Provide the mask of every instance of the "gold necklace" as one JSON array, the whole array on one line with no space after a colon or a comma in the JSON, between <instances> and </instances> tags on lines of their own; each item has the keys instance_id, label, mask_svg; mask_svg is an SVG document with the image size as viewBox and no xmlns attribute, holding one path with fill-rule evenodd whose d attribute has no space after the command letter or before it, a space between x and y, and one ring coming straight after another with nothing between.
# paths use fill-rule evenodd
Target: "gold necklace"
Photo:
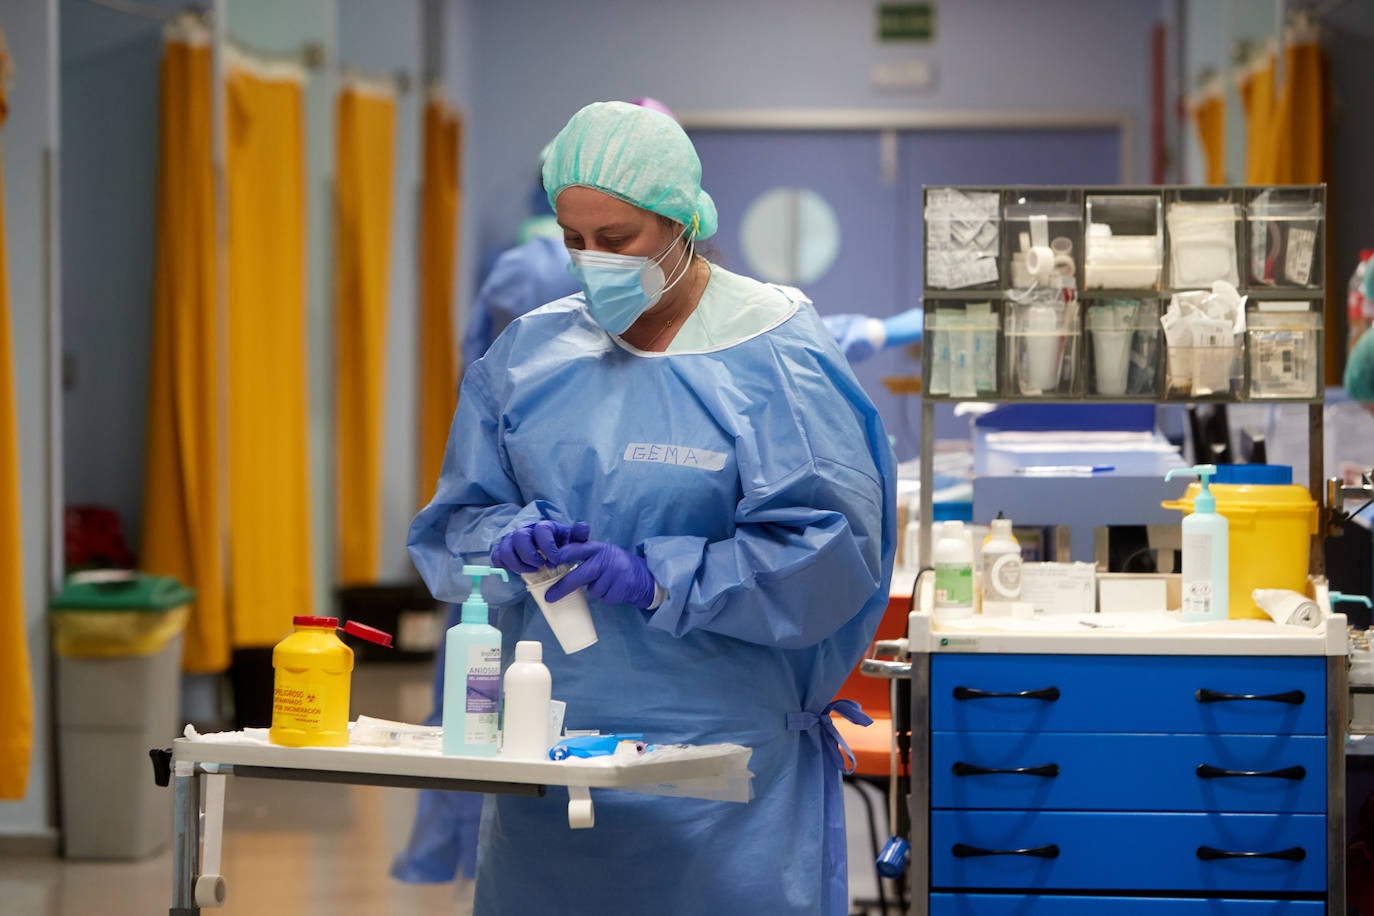
<instances>
[{"instance_id":1,"label":"gold necklace","mask_svg":"<svg viewBox=\"0 0 1374 916\"><path fill-rule=\"evenodd\" d=\"M676 317L670 318L646 345L645 350L651 350L656 343L670 327L675 323Z\"/></svg>"},{"instance_id":2,"label":"gold necklace","mask_svg":"<svg viewBox=\"0 0 1374 916\"><path fill-rule=\"evenodd\" d=\"M656 343L671 326L677 321L678 315L671 317L649 341L643 349L651 351ZM692 289L695 290L696 281L693 277ZM694 310L695 304L688 310L687 314ZM692 269L696 271L695 262ZM689 290L689 297L692 291L693 290Z\"/></svg>"}]
</instances>

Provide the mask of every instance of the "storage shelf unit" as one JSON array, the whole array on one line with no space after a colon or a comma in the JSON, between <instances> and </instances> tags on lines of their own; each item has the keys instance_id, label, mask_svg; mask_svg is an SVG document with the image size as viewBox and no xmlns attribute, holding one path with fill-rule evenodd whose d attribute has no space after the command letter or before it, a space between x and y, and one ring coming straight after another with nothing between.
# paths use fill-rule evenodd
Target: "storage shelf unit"
<instances>
[{"instance_id":1,"label":"storage shelf unit","mask_svg":"<svg viewBox=\"0 0 1374 916\"><path fill-rule=\"evenodd\" d=\"M1343 916L1345 667L1343 617L1336 636L1295 647L1253 637L1139 640L1122 635L983 636L932 631L929 615L911 615L912 916L1155 916ZM920 566L930 566L935 405L940 401L972 400L1047 404L1284 401L1309 405L1309 490L1322 504L1322 322L1325 187L1151 187L927 187L924 242L926 331L920 451ZM1289 302L1316 322L1262 330L1228 342L1235 363L1224 391L1170 395L1166 340L1158 321L1174 294L1210 286L1192 282L1218 263L1229 273L1251 316L1284 314L1267 303ZM1158 199L1154 224L1145 202L1122 221L1123 236L1158 239L1159 264L1120 273L1149 288L1082 289L1085 243L1090 237L1088 203L1106 197ZM1010 255L1026 258L1030 246L1055 259L1074 258L1072 282L1054 281L1060 301L1075 303L1058 375L1033 358L1017 361L1008 340L1046 333L1015 308L1027 295ZM1133 356L1141 336L1153 336L1156 356L1144 390L1100 385L1084 310L1119 298L1155 303L1159 311L1129 314ZM1250 355L1291 345L1290 357L1310 356L1311 388L1296 396L1270 396L1283 387L1256 388ZM1082 204L1078 230L1062 237L1049 234L1049 222L1006 228L1027 215L1023 201L1054 202L1061 226L1074 226L1061 209L1066 200ZM1233 225L1169 227L1170 204L1203 205L1187 215L1234 213ZM1054 702L1011 698L964 702L954 697L958 685L1014 695L1054 686ZM1201 702L1203 688L1250 696L1301 690L1302 702ZM962 376L935 377L939 347L960 348ZM1203 764L1227 771L1302 773L1302 778L1209 776ZM1116 252L1124 265L1145 242L1127 242ZM1324 572L1319 537L1312 552L1311 573ZM1029 394L1020 381L1038 375L1049 384ZM960 240L974 239L973 257L959 261ZM1174 250L1192 232L1197 248ZM1055 777L1036 774L1055 763Z\"/></svg>"},{"instance_id":2,"label":"storage shelf unit","mask_svg":"<svg viewBox=\"0 0 1374 916\"><path fill-rule=\"evenodd\" d=\"M1007 401L1077 400L1278 401L1318 403L1322 400L1325 219L1325 186L969 187L926 187L923 244L926 357L923 361L923 397L934 400L997 399ZM1246 313L1263 315L1261 328L1248 321L1243 336L1220 332L1206 344L1167 342L1158 318L1175 294L1209 290L1214 279L1230 282L1245 299ZM1091 325L1091 311L1111 302L1125 308L1131 333ZM1129 201L1135 210L1153 201L1156 217L1128 215L1112 225L1111 201ZM1025 266L1038 251L1052 268L1049 276L1029 274ZM1070 304L1052 317L1043 304L1055 298ZM989 318L975 317L968 307L985 304ZM1290 305L1269 315L1278 302Z\"/></svg>"},{"instance_id":3,"label":"storage shelf unit","mask_svg":"<svg viewBox=\"0 0 1374 916\"><path fill-rule=\"evenodd\" d=\"M1323 503L1322 404L1323 265L1325 245L1325 185L1268 187L1158 186L929 186L924 189L923 240L925 331L920 452L921 480L932 480L936 402L969 400L1039 404L1253 402L1308 404L1309 419L1309 488L1316 502ZM1174 294L1207 288L1208 284L1176 285L1175 279L1203 280L1208 264L1234 278L1247 312L1246 333L1224 343L1219 351L1176 349L1173 357L1191 359L1205 372L1214 372L1224 360L1233 360L1227 384L1212 392L1194 386L1170 396L1169 350L1159 320ZM1158 201L1158 223L1121 222L1125 238L1157 238L1158 283L1139 288L1082 289L1087 241L1102 241L1089 205L1105 200ZM1055 273L1054 288L1059 298L1076 304L1058 369L1047 368L1031 339L1043 340L1033 316L1010 328L1007 322L1026 293L1024 273L1011 261L1024 256L1022 241L1034 247L1045 241L1056 259L1063 253L1074 260L1071 277ZM1146 302L1122 328L1131 332L1131 368L1125 391L1098 394L1097 347L1083 314L1109 299ZM1172 205L1225 207L1232 224L1210 234L1169 219ZM931 492L922 486L920 565L930 564ZM1262 350L1270 359L1264 398L1253 396L1258 373L1249 366ZM1306 356L1303 366L1290 366L1301 395L1287 395L1272 375ZM1028 394L1017 371L1051 382ZM1292 327L1256 327L1277 315L1293 315ZM1037 201L1048 211L1039 229L1030 222ZM1319 543L1313 549L1312 573L1325 572ZM1017 361L1010 352L1012 337L1031 357ZM1265 312L1276 302L1296 303L1291 311ZM957 383L949 362L962 359Z\"/></svg>"}]
</instances>

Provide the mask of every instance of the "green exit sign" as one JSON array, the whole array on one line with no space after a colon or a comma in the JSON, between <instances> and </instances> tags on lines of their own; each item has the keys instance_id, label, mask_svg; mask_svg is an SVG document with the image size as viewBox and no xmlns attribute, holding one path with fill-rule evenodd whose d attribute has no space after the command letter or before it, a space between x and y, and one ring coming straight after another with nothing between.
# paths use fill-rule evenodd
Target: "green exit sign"
<instances>
[{"instance_id":1,"label":"green exit sign","mask_svg":"<svg viewBox=\"0 0 1374 916\"><path fill-rule=\"evenodd\" d=\"M933 39L935 12L933 3L879 3L877 7L877 37L880 42L928 42Z\"/></svg>"}]
</instances>

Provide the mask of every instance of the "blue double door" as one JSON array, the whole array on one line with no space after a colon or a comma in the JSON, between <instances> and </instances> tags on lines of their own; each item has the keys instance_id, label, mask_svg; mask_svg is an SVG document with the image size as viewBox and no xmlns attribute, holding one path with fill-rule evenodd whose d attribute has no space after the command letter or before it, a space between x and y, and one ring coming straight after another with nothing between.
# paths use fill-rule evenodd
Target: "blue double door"
<instances>
[{"instance_id":1,"label":"blue double door","mask_svg":"<svg viewBox=\"0 0 1374 916\"><path fill-rule=\"evenodd\" d=\"M884 144L890 151L894 142L878 130L738 130L689 129L703 164L703 184L715 200L722 219L714 244L723 267L756 276L744 255L740 236L741 222L750 203L772 188L808 188L824 198L837 216L840 235L839 251L829 270L802 288L823 315L855 313L884 318L920 304L922 285L922 185L1115 184L1120 180L1120 135L1116 126L1067 129L981 129L895 130L895 151L884 168ZM920 375L920 364L903 349L886 351L855 367L856 374L879 408L901 461L917 457L919 446L920 403L918 397L892 394L882 384L883 377ZM937 415L937 436L965 436L966 432L944 406Z\"/></svg>"}]
</instances>

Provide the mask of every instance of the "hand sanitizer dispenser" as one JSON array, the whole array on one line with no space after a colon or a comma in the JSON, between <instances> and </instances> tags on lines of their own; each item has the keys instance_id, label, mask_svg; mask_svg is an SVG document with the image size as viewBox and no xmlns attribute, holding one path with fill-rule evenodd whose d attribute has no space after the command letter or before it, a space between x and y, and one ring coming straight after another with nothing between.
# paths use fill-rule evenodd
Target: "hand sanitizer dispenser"
<instances>
[{"instance_id":1,"label":"hand sanitizer dispenser","mask_svg":"<svg viewBox=\"0 0 1374 916\"><path fill-rule=\"evenodd\" d=\"M1210 490L1210 479L1216 472L1216 465L1200 465L1189 468L1172 469L1166 473L1166 481L1180 474L1196 475L1200 482L1200 491L1194 502L1194 511L1182 520L1182 616L1185 621L1203 621L1224 620L1228 618L1229 592L1229 526L1225 517L1217 514L1215 498Z\"/></svg>"},{"instance_id":2,"label":"hand sanitizer dispenser","mask_svg":"<svg viewBox=\"0 0 1374 916\"><path fill-rule=\"evenodd\" d=\"M446 637L442 752L447 755L494 756L499 750L499 706L501 651L501 634L489 621L489 609L481 593L481 577L498 574L502 580L509 581L505 569L466 564L461 572L472 577L471 592L461 607L461 622L448 630Z\"/></svg>"}]
</instances>

